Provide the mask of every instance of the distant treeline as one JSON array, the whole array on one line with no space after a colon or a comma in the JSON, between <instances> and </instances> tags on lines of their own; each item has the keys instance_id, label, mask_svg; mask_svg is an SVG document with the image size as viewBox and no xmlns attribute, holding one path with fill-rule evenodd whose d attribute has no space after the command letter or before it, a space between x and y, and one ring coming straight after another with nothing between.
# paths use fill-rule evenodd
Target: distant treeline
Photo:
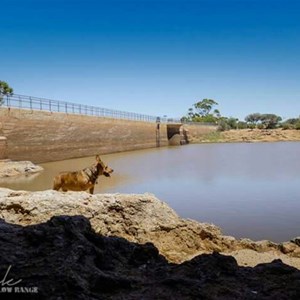
<instances>
[{"instance_id":1,"label":"distant treeline","mask_svg":"<svg viewBox=\"0 0 300 300\"><path fill-rule=\"evenodd\" d=\"M294 118L282 121L282 117L275 114L269 113L264 114L256 113L252 113L245 117L244 121L239 120L238 118L230 117L226 117L222 116L219 110L213 108L218 104L215 100L211 99L204 99L194 104L193 103L193 107L189 108L187 115L182 117L181 120L184 122L204 122L215 123L220 131L223 131L233 129L245 129L249 128L252 129L256 128L261 129L273 129L277 128L288 129L295 129L300 130L300 118Z\"/></svg>"}]
</instances>

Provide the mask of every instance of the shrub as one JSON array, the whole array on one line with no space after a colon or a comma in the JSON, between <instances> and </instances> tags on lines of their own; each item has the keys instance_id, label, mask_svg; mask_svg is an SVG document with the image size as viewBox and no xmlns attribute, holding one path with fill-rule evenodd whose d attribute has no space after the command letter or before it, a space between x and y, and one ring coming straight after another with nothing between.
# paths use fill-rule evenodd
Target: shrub
<instances>
[{"instance_id":1,"label":"shrub","mask_svg":"<svg viewBox=\"0 0 300 300\"><path fill-rule=\"evenodd\" d=\"M217 130L219 131L223 131L230 130L231 128L227 123L225 120L220 120L218 124L218 126Z\"/></svg>"},{"instance_id":2,"label":"shrub","mask_svg":"<svg viewBox=\"0 0 300 300\"><path fill-rule=\"evenodd\" d=\"M247 127L247 123L245 122L239 121L237 124L237 128L240 129L246 129Z\"/></svg>"},{"instance_id":3,"label":"shrub","mask_svg":"<svg viewBox=\"0 0 300 300\"><path fill-rule=\"evenodd\" d=\"M249 124L246 126L250 129L255 129L256 127L256 125L254 124Z\"/></svg>"},{"instance_id":4,"label":"shrub","mask_svg":"<svg viewBox=\"0 0 300 300\"><path fill-rule=\"evenodd\" d=\"M295 125L295 129L298 130L300 130L300 122L297 122Z\"/></svg>"},{"instance_id":5,"label":"shrub","mask_svg":"<svg viewBox=\"0 0 300 300\"><path fill-rule=\"evenodd\" d=\"M287 123L283 123L282 126L283 131L284 130L293 129L295 128L293 124Z\"/></svg>"}]
</instances>

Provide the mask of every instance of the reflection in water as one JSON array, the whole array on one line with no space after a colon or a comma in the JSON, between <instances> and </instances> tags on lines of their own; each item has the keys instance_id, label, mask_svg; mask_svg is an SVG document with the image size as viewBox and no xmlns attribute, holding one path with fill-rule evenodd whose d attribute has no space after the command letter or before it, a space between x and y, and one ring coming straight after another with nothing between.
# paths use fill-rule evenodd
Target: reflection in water
<instances>
[{"instance_id":1,"label":"reflection in water","mask_svg":"<svg viewBox=\"0 0 300 300\"><path fill-rule=\"evenodd\" d=\"M220 226L225 233L239 237L248 237L254 239L270 239L276 241L288 240L299 235L300 221L298 214L300 203L299 175L300 163L298 156L300 148L300 143L272 143L240 144L206 144L144 150L106 155L102 156L103 161L115 170L110 179L101 175L94 193L139 193L150 192L168 203L180 216L194 219L204 222L210 222ZM69 171L81 169L91 165L94 161L94 157L90 157L43 164L44 172L33 178L19 178L2 181L1 186L17 189L30 190L43 190L52 188L53 177L61 171Z\"/></svg>"}]
</instances>

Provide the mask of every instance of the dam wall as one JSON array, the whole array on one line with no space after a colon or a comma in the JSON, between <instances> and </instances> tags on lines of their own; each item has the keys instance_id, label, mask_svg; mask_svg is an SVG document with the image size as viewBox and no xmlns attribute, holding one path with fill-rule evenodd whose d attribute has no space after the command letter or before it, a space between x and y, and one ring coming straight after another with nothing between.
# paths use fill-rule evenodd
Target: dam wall
<instances>
[{"instance_id":1,"label":"dam wall","mask_svg":"<svg viewBox=\"0 0 300 300\"><path fill-rule=\"evenodd\" d=\"M0 136L3 136L2 147L1 153L10 159L15 160L29 160L35 163L47 162L94 155L157 147L159 137L159 146L168 146L167 128L167 124L162 123L159 127L155 122L149 122L117 119L105 117L71 114L60 112L52 112L24 109L0 107Z\"/></svg>"}]
</instances>

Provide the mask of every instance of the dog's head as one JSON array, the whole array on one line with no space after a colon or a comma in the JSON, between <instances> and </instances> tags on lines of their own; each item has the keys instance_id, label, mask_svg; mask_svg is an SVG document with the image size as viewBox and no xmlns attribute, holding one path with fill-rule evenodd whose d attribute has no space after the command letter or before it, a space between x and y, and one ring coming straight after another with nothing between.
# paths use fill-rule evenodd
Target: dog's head
<instances>
[{"instance_id":1,"label":"dog's head","mask_svg":"<svg viewBox=\"0 0 300 300\"><path fill-rule=\"evenodd\" d=\"M96 166L99 171L99 175L103 175L107 177L110 177L110 175L114 170L109 167L103 163L103 161L101 160L99 155L97 155L96 158Z\"/></svg>"}]
</instances>

